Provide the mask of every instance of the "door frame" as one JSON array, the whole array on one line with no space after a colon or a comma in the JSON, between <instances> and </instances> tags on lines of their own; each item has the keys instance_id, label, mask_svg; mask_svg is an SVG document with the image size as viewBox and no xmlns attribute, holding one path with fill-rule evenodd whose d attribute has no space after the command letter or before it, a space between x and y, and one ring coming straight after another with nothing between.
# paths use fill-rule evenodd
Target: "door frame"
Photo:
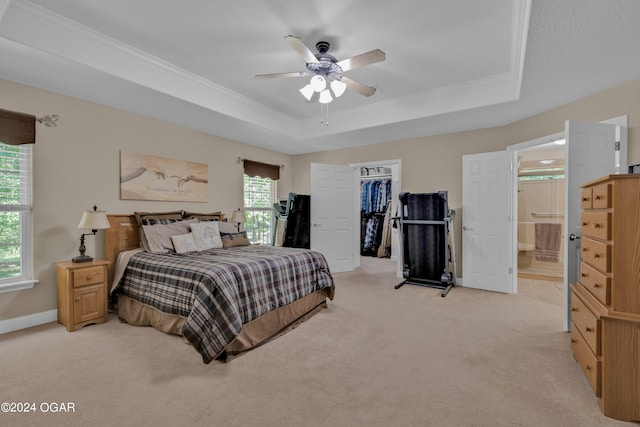
<instances>
[{"instance_id":1,"label":"door frame","mask_svg":"<svg viewBox=\"0 0 640 427\"><path fill-rule=\"evenodd\" d=\"M513 263L513 269L511 289L514 294L518 294L518 269L517 265L518 253L517 237L518 227L518 167L517 169L519 152L522 150L530 149L542 145L554 142L554 141L564 139L564 132L561 132L538 138L506 147L510 153L511 177L511 191L512 197L510 214L512 223L510 244Z\"/></svg>"},{"instance_id":2,"label":"door frame","mask_svg":"<svg viewBox=\"0 0 640 427\"><path fill-rule=\"evenodd\" d=\"M518 204L517 179L517 163L518 151L522 149L529 148L544 144L559 139L564 139L566 136L564 131L506 147L511 152L512 172L512 193L511 216L513 225L512 232L512 238L510 239L511 251L514 257L515 270L512 276L514 293L517 293L517 208ZM570 291L565 277L564 281L565 283L563 291L564 299L563 330L568 333L570 322ZM599 122L624 127L628 137L628 115L623 115ZM563 270L566 276L567 270L568 257L565 256ZM570 189L565 187L565 201L570 197ZM620 165L622 173L627 173L628 165ZM565 167L568 167L568 163L565 157ZM566 215L563 229L566 229ZM562 236L564 240L566 245L566 236ZM565 213L568 208L565 203ZM628 152L624 159L628 159ZM566 145L570 142L566 140ZM564 151L568 150L567 146Z\"/></svg>"},{"instance_id":3,"label":"door frame","mask_svg":"<svg viewBox=\"0 0 640 427\"><path fill-rule=\"evenodd\" d=\"M360 267L360 243L362 238L360 227L360 204L361 200L360 193L360 167L366 167L383 166L391 168L392 174L392 212L394 215L399 204L399 196L401 189L402 163L402 159L394 159L390 160L386 160L352 163L348 165L354 168L354 246L353 252L354 254L354 268ZM391 259L397 259L397 277L402 277L402 256L400 252L398 236L396 229L392 229L392 252Z\"/></svg>"}]
</instances>

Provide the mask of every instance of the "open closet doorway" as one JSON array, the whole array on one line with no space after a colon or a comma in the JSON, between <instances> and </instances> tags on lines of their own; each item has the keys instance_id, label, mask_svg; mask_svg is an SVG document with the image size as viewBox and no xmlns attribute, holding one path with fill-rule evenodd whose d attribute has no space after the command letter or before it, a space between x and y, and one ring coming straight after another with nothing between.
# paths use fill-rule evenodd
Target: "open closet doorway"
<instances>
[{"instance_id":1,"label":"open closet doorway","mask_svg":"<svg viewBox=\"0 0 640 427\"><path fill-rule=\"evenodd\" d=\"M565 135L561 133L533 141L527 146L514 151L515 192L514 197L514 218L517 223L517 230L514 234L517 251L517 260L514 273L517 278L516 293L527 295L561 307L564 300L563 282L564 266L564 253L565 193Z\"/></svg>"},{"instance_id":2,"label":"open closet doorway","mask_svg":"<svg viewBox=\"0 0 640 427\"><path fill-rule=\"evenodd\" d=\"M355 205L354 223L355 237L354 250L357 246L358 257L355 266L360 266L363 256L368 265L388 263L392 261L396 263L396 270L398 277L402 277L401 258L397 230L392 227L392 218L398 210L399 202L401 167L401 159L350 164L355 170L354 199L358 201Z\"/></svg>"}]
</instances>

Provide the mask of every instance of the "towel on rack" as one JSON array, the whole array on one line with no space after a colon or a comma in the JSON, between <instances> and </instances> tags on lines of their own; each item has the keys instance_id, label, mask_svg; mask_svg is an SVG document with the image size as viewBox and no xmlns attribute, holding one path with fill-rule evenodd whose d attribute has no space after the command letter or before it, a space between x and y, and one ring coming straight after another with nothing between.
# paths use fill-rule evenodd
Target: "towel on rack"
<instances>
[{"instance_id":1,"label":"towel on rack","mask_svg":"<svg viewBox=\"0 0 640 427\"><path fill-rule=\"evenodd\" d=\"M539 261L550 262L559 262L560 249L561 245L561 239L562 225L559 223L535 223L535 259Z\"/></svg>"}]
</instances>

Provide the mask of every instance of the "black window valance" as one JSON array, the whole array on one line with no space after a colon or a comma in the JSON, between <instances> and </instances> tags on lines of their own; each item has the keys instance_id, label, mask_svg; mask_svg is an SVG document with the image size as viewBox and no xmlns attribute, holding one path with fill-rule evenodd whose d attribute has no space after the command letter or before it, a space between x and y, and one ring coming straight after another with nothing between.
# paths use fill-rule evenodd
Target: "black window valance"
<instances>
[{"instance_id":1,"label":"black window valance","mask_svg":"<svg viewBox=\"0 0 640 427\"><path fill-rule=\"evenodd\" d=\"M35 144L35 125L36 119L34 115L32 115L0 109L0 142L11 145L30 144Z\"/></svg>"},{"instance_id":2,"label":"black window valance","mask_svg":"<svg viewBox=\"0 0 640 427\"><path fill-rule=\"evenodd\" d=\"M279 180L280 166L253 161L244 159L244 173L249 176L253 177L257 176L265 178L269 178L273 180Z\"/></svg>"}]
</instances>

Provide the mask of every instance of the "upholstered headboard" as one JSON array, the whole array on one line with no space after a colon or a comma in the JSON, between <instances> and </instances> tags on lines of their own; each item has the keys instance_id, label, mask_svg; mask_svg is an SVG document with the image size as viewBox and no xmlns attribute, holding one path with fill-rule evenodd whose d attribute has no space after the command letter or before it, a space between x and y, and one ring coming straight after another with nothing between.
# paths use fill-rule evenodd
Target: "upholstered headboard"
<instances>
[{"instance_id":1,"label":"upholstered headboard","mask_svg":"<svg viewBox=\"0 0 640 427\"><path fill-rule=\"evenodd\" d=\"M134 215L126 215L110 214L107 215L110 226L106 231L105 240L105 257L110 263L108 266L108 282L110 286L113 279L117 259L120 252L124 250L134 249L140 247L140 237L138 224Z\"/></svg>"}]
</instances>

